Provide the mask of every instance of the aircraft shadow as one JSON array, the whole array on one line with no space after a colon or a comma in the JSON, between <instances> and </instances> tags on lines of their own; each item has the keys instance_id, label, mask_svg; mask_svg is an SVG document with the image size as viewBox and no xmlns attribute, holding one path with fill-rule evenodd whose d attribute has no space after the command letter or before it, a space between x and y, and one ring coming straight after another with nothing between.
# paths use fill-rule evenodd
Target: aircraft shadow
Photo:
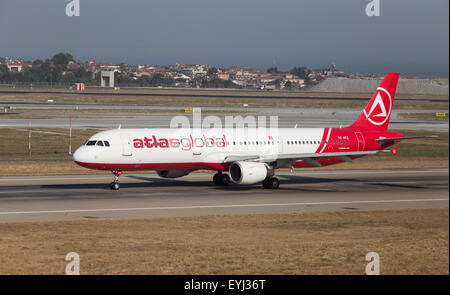
<instances>
[{"instance_id":1,"label":"aircraft shadow","mask_svg":"<svg viewBox=\"0 0 450 295\"><path fill-rule=\"evenodd\" d=\"M228 186L214 186L211 181L186 181L179 179L164 179L156 177L149 177L134 175L127 175L126 177L146 182L128 182L120 183L120 188L155 188L178 187L197 187L208 188L220 191L225 191L229 190L236 191L246 191L258 189L262 189L262 185L260 183L251 185L241 185L232 183ZM281 184L278 190L311 191L328 191L328 189L321 187L292 187L291 184L312 184L329 183L348 182L353 180L351 179L344 179L322 178L309 177L299 176L284 175L279 176ZM61 189L61 190L68 189L84 190L101 189L110 190L109 182L88 183L90 184L83 183L67 184L43 185L39 188L54 190ZM336 191L330 188L329 191Z\"/></svg>"}]
</instances>

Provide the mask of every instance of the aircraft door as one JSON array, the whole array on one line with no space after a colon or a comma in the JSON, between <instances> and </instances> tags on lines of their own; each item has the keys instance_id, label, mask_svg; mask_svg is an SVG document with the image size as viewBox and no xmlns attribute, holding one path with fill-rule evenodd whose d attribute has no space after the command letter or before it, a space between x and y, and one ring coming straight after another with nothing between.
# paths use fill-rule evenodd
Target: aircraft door
<instances>
[{"instance_id":1,"label":"aircraft door","mask_svg":"<svg viewBox=\"0 0 450 295\"><path fill-rule=\"evenodd\" d=\"M364 151L365 143L364 137L362 133L360 132L355 132L355 135L357 139L358 143L358 151Z\"/></svg>"},{"instance_id":2,"label":"aircraft door","mask_svg":"<svg viewBox=\"0 0 450 295\"><path fill-rule=\"evenodd\" d=\"M132 154L132 144L130 138L131 137L127 134L120 134L120 136L122 143L122 155L125 156L131 156Z\"/></svg>"}]
</instances>

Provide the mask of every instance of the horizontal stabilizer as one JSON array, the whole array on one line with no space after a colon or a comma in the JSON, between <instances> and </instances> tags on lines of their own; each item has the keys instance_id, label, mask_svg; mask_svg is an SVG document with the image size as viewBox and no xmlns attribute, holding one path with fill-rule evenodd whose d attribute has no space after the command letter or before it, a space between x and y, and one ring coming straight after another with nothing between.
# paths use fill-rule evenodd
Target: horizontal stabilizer
<instances>
[{"instance_id":1,"label":"horizontal stabilizer","mask_svg":"<svg viewBox=\"0 0 450 295\"><path fill-rule=\"evenodd\" d=\"M406 137L388 138L380 138L376 140L380 143L381 143L397 141L403 140L414 139L419 139L423 138L424 139L436 138L439 136L435 136L433 135L431 136L416 136Z\"/></svg>"}]
</instances>

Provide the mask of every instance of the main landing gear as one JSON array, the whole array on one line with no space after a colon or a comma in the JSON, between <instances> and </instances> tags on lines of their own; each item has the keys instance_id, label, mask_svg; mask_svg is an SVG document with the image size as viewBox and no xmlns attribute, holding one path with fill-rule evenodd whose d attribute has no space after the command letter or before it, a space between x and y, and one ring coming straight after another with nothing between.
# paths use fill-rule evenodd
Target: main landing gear
<instances>
[{"instance_id":1,"label":"main landing gear","mask_svg":"<svg viewBox=\"0 0 450 295\"><path fill-rule=\"evenodd\" d=\"M213 183L218 186L225 186L229 185L230 181L230 177L226 174L219 172L220 173L216 173L213 178Z\"/></svg>"},{"instance_id":2,"label":"main landing gear","mask_svg":"<svg viewBox=\"0 0 450 295\"><path fill-rule=\"evenodd\" d=\"M278 178L271 176L269 177L267 177L263 182L263 188L268 189L278 189L280 184L280 182Z\"/></svg>"},{"instance_id":3,"label":"main landing gear","mask_svg":"<svg viewBox=\"0 0 450 295\"><path fill-rule=\"evenodd\" d=\"M121 176L122 172L123 171L112 171L112 172L114 176L113 182L110 183L110 188L113 190L119 190L120 186L119 185L119 177Z\"/></svg>"}]
</instances>

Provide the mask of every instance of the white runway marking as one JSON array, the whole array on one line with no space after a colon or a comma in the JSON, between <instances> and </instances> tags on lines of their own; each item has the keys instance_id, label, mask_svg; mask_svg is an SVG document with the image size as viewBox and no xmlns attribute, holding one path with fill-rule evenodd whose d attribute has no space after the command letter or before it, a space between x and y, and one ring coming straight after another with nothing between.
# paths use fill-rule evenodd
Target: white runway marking
<instances>
[{"instance_id":1,"label":"white runway marking","mask_svg":"<svg viewBox=\"0 0 450 295\"><path fill-rule=\"evenodd\" d=\"M258 207L292 206L324 205L364 204L385 203L419 202L449 201L448 197L439 199L420 199L398 200L392 200L354 201L326 202L316 202L294 203L283 203L261 204L219 205L190 206L161 207L135 208L120 208L98 209L85 209L63 210L34 211L20 211L0 212L0 215L8 215L31 214L63 213L99 212L106 212L129 211L159 210L169 210L192 209L206 209L229 208Z\"/></svg>"},{"instance_id":2,"label":"white runway marking","mask_svg":"<svg viewBox=\"0 0 450 295\"><path fill-rule=\"evenodd\" d=\"M0 191L0 194L4 194L19 193L43 193L47 191L43 190L25 190L21 191L15 190L8 190L6 191Z\"/></svg>"}]
</instances>

